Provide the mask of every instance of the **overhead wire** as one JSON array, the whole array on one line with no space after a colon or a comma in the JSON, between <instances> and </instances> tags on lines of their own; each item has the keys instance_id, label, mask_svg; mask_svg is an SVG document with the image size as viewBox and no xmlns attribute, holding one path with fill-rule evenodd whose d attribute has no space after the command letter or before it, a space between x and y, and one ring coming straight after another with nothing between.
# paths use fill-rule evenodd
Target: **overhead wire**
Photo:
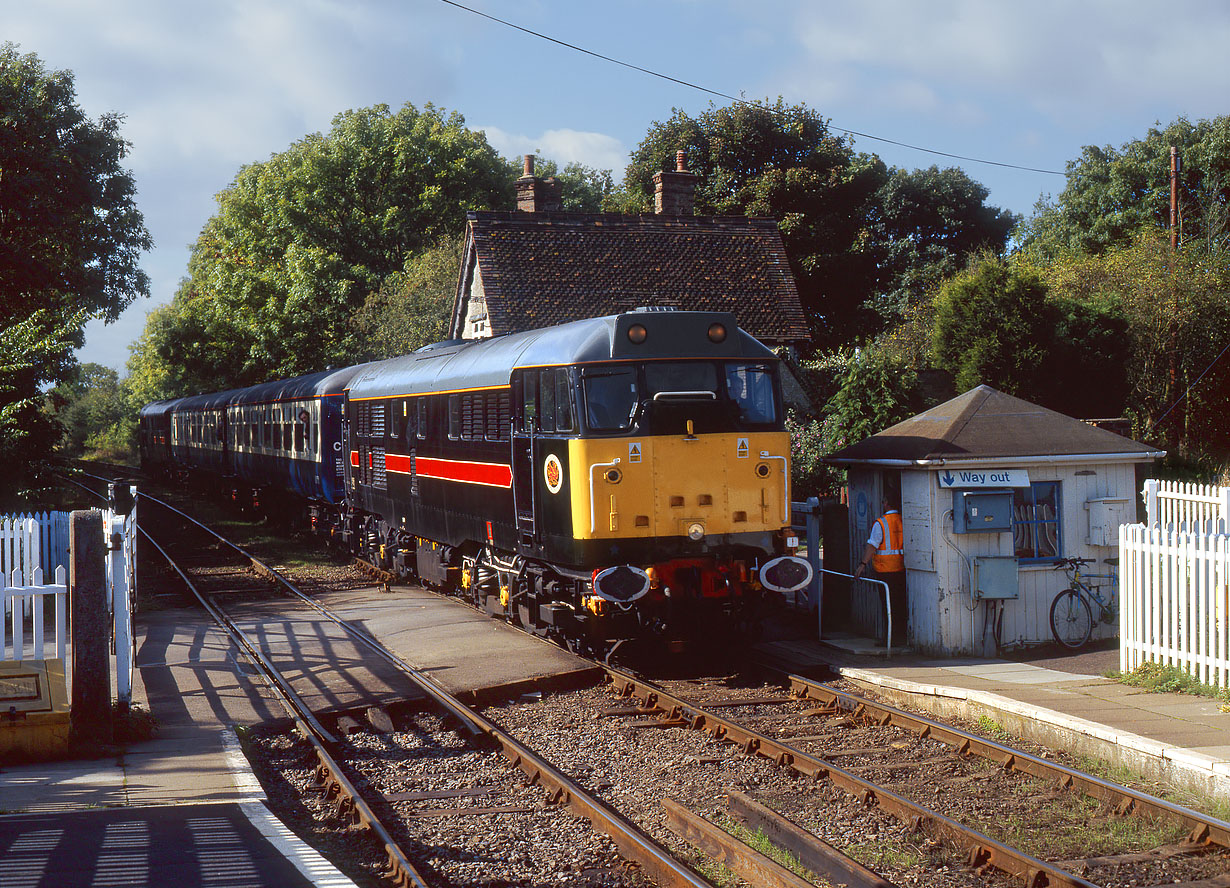
<instances>
[{"instance_id":1,"label":"overhead wire","mask_svg":"<svg viewBox=\"0 0 1230 888\"><path fill-rule=\"evenodd\" d=\"M554 37L482 11L453 0L439 0L439 2L528 35L579 53L741 105L772 111L764 106L727 93L604 54ZM834 125L831 120L826 123L827 128L848 135L871 140L933 155L962 161L1043 174L1064 176L1065 172L980 158L943 151Z\"/></svg>"}]
</instances>

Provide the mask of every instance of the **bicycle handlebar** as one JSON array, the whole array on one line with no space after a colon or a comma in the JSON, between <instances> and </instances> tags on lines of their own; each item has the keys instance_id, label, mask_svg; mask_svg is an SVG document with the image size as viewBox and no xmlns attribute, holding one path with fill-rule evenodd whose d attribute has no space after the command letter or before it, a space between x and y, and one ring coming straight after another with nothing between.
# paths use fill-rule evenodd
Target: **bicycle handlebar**
<instances>
[{"instance_id":1,"label":"bicycle handlebar","mask_svg":"<svg viewBox=\"0 0 1230 888\"><path fill-rule=\"evenodd\" d=\"M1058 569L1071 566L1074 567L1086 564L1093 563L1094 559L1082 558L1070 558L1066 557L1055 559L1055 565L1054 569Z\"/></svg>"}]
</instances>

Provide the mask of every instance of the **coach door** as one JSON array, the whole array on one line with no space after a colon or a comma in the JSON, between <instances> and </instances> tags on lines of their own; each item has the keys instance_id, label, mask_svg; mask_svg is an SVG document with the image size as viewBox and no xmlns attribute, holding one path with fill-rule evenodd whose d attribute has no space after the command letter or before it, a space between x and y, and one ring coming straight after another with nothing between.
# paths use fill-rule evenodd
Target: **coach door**
<instances>
[{"instance_id":1,"label":"coach door","mask_svg":"<svg viewBox=\"0 0 1230 888\"><path fill-rule=\"evenodd\" d=\"M519 543L524 546L532 546L536 541L533 453L534 447L534 436L537 423L537 372L531 371L521 374L514 387L515 404L511 440L511 459L514 506Z\"/></svg>"}]
</instances>

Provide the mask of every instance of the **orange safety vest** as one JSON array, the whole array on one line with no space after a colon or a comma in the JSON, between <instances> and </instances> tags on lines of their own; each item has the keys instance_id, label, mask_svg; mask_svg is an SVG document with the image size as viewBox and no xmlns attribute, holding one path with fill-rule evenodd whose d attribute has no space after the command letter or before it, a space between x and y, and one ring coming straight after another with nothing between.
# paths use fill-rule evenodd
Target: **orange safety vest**
<instances>
[{"instance_id":1,"label":"orange safety vest","mask_svg":"<svg viewBox=\"0 0 1230 888\"><path fill-rule=\"evenodd\" d=\"M872 565L875 571L880 574L904 571L904 544L902 520L899 512L890 511L875 522L881 525L882 539L877 550L872 557Z\"/></svg>"}]
</instances>

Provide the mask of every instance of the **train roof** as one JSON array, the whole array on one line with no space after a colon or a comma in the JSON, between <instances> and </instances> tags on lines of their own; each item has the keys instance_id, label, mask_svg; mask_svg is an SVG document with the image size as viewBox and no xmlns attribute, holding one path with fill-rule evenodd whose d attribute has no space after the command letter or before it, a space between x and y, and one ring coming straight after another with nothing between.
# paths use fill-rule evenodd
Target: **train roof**
<instances>
[{"instance_id":1,"label":"train roof","mask_svg":"<svg viewBox=\"0 0 1230 888\"><path fill-rule=\"evenodd\" d=\"M342 394L354 375L371 365L366 363L342 368L333 368L284 380L263 383L249 387L156 401L141 407L140 416L150 417L187 410L222 409L233 405L267 403L285 400L296 400Z\"/></svg>"},{"instance_id":2,"label":"train roof","mask_svg":"<svg viewBox=\"0 0 1230 888\"><path fill-rule=\"evenodd\" d=\"M231 404L251 404L293 400L342 394L355 375L371 365L366 363L342 368L334 368L289 379L269 382L239 390L233 393Z\"/></svg>"},{"instance_id":3,"label":"train roof","mask_svg":"<svg viewBox=\"0 0 1230 888\"><path fill-rule=\"evenodd\" d=\"M695 358L777 360L773 352L737 326L734 315L727 312L635 311L504 336L434 345L405 356L371 364L355 376L348 387L350 399L391 397L409 393L442 392L508 386L514 368L631 360L651 360ZM635 323L644 326L648 332L643 342L635 345L626 334ZM711 324L722 323L728 334L719 342L710 341L708 333Z\"/></svg>"}]
</instances>

